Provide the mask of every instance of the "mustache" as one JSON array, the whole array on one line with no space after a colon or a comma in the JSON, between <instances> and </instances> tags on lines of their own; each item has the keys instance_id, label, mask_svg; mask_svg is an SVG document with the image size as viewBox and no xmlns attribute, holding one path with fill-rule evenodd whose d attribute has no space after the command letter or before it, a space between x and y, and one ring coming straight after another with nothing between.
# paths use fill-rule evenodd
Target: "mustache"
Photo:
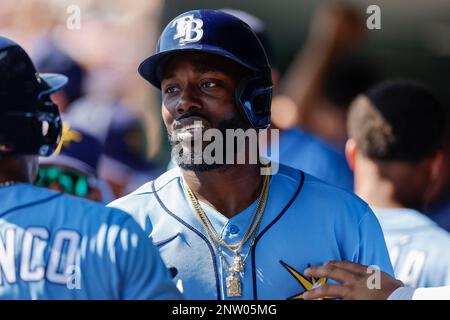
<instances>
[{"instance_id":1,"label":"mustache","mask_svg":"<svg viewBox=\"0 0 450 320\"><path fill-rule=\"evenodd\" d=\"M196 121L200 121L204 124L206 128L210 128L211 122L208 116L207 116L203 113L196 111L190 111L183 114L176 119L175 120L172 126L173 130L177 130L181 129L186 126L194 124Z\"/></svg>"},{"instance_id":2,"label":"mustache","mask_svg":"<svg viewBox=\"0 0 450 320\"><path fill-rule=\"evenodd\" d=\"M189 111L183 114L179 117L175 119L175 122L180 122L185 119L187 119L191 117L195 117L202 118L209 122L211 122L210 121L209 117L202 113L197 111Z\"/></svg>"}]
</instances>

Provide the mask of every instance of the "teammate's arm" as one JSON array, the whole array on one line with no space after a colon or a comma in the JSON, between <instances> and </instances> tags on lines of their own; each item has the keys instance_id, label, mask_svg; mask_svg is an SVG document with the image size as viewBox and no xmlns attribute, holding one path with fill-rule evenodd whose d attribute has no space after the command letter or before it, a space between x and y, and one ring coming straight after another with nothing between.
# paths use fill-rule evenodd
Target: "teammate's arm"
<instances>
[{"instance_id":1,"label":"teammate's arm","mask_svg":"<svg viewBox=\"0 0 450 320\"><path fill-rule=\"evenodd\" d=\"M386 299L393 300L450 300L450 286L431 288L421 288L415 289L403 286L402 282L394 278L383 272L380 273L380 287L370 289L367 283L371 274L368 270L368 266L362 265L347 261L333 261L321 266L317 266L309 268L305 270L305 275L311 277L326 277L342 284L325 284L304 294L304 300L310 300L328 297L335 297L344 299L367 300L382 300Z\"/></svg>"},{"instance_id":2,"label":"teammate's arm","mask_svg":"<svg viewBox=\"0 0 450 320\"><path fill-rule=\"evenodd\" d=\"M116 251L119 255L118 262L121 273L121 290L122 294L121 299L162 299L167 300L183 298L174 283L167 268L164 264L160 256L158 251L154 246L151 241L130 215L123 224L116 245Z\"/></svg>"},{"instance_id":3,"label":"teammate's arm","mask_svg":"<svg viewBox=\"0 0 450 320\"><path fill-rule=\"evenodd\" d=\"M320 266L311 267L305 270L305 275L311 277L324 277L334 280L342 284L332 284L328 283L323 285L304 294L304 300L310 300L328 297L332 297L341 298L345 300L384 300L389 298L391 294L399 288L404 288L402 282L390 276L384 272L380 271L380 286L376 287L372 286L371 279L373 273L369 272L369 267L348 261L332 261Z\"/></svg>"},{"instance_id":4,"label":"teammate's arm","mask_svg":"<svg viewBox=\"0 0 450 320\"><path fill-rule=\"evenodd\" d=\"M305 45L295 58L286 75L282 80L280 95L274 99L272 109L272 120L279 128L285 128L294 125L300 125L308 127L308 120L312 111L312 107L323 94L325 81L333 60L341 53L345 51L361 38L363 27L355 10L339 5L327 5L320 8L313 17L307 41ZM286 103L289 98L291 103ZM292 114L296 115L294 120Z\"/></svg>"}]
</instances>

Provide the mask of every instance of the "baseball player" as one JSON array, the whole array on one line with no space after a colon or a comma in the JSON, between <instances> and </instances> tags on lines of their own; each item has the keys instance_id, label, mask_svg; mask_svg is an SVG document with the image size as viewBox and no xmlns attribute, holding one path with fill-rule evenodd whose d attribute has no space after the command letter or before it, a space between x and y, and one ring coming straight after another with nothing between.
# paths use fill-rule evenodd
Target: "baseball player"
<instances>
[{"instance_id":1,"label":"baseball player","mask_svg":"<svg viewBox=\"0 0 450 320\"><path fill-rule=\"evenodd\" d=\"M173 144L178 168L169 171L125 197L117 200L109 205L131 213L158 247L165 263L178 271L175 279L187 299L277 299L302 298L303 293L328 280L305 277L302 272L306 267L333 259L375 264L389 274L393 272L380 226L368 205L352 194L324 183L302 171L281 165L274 175L262 175L262 165L247 161L243 164L222 164L218 162L198 161L197 152L187 152L189 144L198 140L198 134L211 128L223 133L228 129L260 130L269 127L272 87L270 66L260 42L249 26L234 16L215 10L194 10L182 14L169 23L161 34L155 54L146 59L139 67L140 74L162 92L162 115L170 140ZM227 151L226 157L249 156L249 149L237 147ZM212 144L205 141L201 146L203 152Z\"/></svg>"},{"instance_id":2,"label":"baseball player","mask_svg":"<svg viewBox=\"0 0 450 320\"><path fill-rule=\"evenodd\" d=\"M50 98L51 94L64 86L67 81L67 77L56 74L38 74L25 51L13 41L0 36L0 197L1 201L0 218L0 299L169 299L181 297L157 251L132 217L116 209L106 208L96 203L68 196L62 193L31 186L36 177L38 156L49 156L55 150L61 134L61 121L57 107Z\"/></svg>"},{"instance_id":3,"label":"baseball player","mask_svg":"<svg viewBox=\"0 0 450 320\"><path fill-rule=\"evenodd\" d=\"M434 187L440 176L443 163L444 110L427 89L413 82L404 80L395 80L378 85L356 99L350 109L348 123L349 140L347 144L347 157L355 176L355 193L370 204L382 227L390 254L396 277L410 287L432 287L450 285L450 258L447 253L450 245L450 235L422 213L428 194L434 191Z\"/></svg>"}]
</instances>

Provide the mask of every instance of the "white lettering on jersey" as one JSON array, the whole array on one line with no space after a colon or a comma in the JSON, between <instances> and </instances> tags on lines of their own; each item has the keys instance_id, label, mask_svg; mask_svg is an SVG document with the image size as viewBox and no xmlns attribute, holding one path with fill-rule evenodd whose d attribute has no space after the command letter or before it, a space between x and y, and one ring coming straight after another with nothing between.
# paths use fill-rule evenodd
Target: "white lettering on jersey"
<instances>
[{"instance_id":1,"label":"white lettering on jersey","mask_svg":"<svg viewBox=\"0 0 450 320\"><path fill-rule=\"evenodd\" d=\"M20 278L24 281L39 281L43 279L45 275L45 270L44 266L37 266L32 270L31 262L33 261L33 254L39 254L43 255L45 251L35 252L42 248L37 248L32 245L36 237L42 240L47 241L49 237L49 232L45 228L39 227L31 227L27 228L24 234L22 242L22 254L20 268ZM36 261L44 261L44 257L41 255L41 259L36 259Z\"/></svg>"},{"instance_id":2,"label":"white lettering on jersey","mask_svg":"<svg viewBox=\"0 0 450 320\"><path fill-rule=\"evenodd\" d=\"M400 251L404 251L401 249L411 241L411 236L409 235L404 235L397 239L393 245L389 247L389 254L392 265L395 267L397 264L400 253Z\"/></svg>"},{"instance_id":3,"label":"white lettering on jersey","mask_svg":"<svg viewBox=\"0 0 450 320\"><path fill-rule=\"evenodd\" d=\"M66 285L68 280L70 280L73 288L79 288L80 273L79 268L76 264L77 253L79 248L80 236L76 231L63 229L56 231L52 247L49 251L50 258L46 264L44 255L50 236L47 229L43 227L29 227L17 236L17 229L12 227L5 230L4 234L0 234L0 286L4 284L4 280L10 284L16 283L18 273L21 280L25 282L40 281L45 277L50 282L58 284ZM20 250L20 267L16 268L16 260L17 250ZM42 265L32 265L39 261Z\"/></svg>"},{"instance_id":4,"label":"white lettering on jersey","mask_svg":"<svg viewBox=\"0 0 450 320\"><path fill-rule=\"evenodd\" d=\"M194 18L194 15L188 15L179 18L172 23L172 28L176 26L177 33L174 36L173 40L179 39L180 46L185 44L188 43L196 42L202 39L203 35L203 20Z\"/></svg>"},{"instance_id":5,"label":"white lettering on jersey","mask_svg":"<svg viewBox=\"0 0 450 320\"><path fill-rule=\"evenodd\" d=\"M423 270L425 263L426 257L426 253L422 251L415 250L411 250L403 261L399 267L399 271L397 276L405 285L409 286L416 287Z\"/></svg>"},{"instance_id":6,"label":"white lettering on jersey","mask_svg":"<svg viewBox=\"0 0 450 320\"><path fill-rule=\"evenodd\" d=\"M0 237L0 285L4 284L3 283L3 278L5 278L8 283L12 284L16 282L16 277L15 254L15 244L16 232L15 228L10 228L5 230L4 238Z\"/></svg>"},{"instance_id":7,"label":"white lettering on jersey","mask_svg":"<svg viewBox=\"0 0 450 320\"><path fill-rule=\"evenodd\" d=\"M47 269L47 277L48 281L58 284L66 285L69 274L65 271L70 269L75 264L77 251L79 245L80 239L80 235L76 231L70 230L59 230L55 235L54 242L51 251ZM62 259L63 255L63 249L65 252L65 259ZM64 244L67 243L66 250Z\"/></svg>"},{"instance_id":8,"label":"white lettering on jersey","mask_svg":"<svg viewBox=\"0 0 450 320\"><path fill-rule=\"evenodd\" d=\"M400 251L400 246L391 246L393 247L389 248L389 254L392 265L395 266L397 263L398 258Z\"/></svg>"}]
</instances>

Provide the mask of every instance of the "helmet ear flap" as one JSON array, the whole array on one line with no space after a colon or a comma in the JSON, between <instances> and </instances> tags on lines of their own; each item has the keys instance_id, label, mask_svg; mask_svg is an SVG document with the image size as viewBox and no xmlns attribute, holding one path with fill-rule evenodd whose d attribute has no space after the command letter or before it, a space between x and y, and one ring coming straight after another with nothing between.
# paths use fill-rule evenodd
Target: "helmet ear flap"
<instances>
[{"instance_id":1,"label":"helmet ear flap","mask_svg":"<svg viewBox=\"0 0 450 320\"><path fill-rule=\"evenodd\" d=\"M26 104L34 104L35 112L29 112L24 111L14 112L12 111L5 113L1 120L0 144L4 147L0 149L0 155L7 155L30 154L42 156L48 156L52 154L56 148L61 136L62 128L61 119L56 105L48 98L44 100L30 99L19 102Z\"/></svg>"},{"instance_id":2,"label":"helmet ear flap","mask_svg":"<svg viewBox=\"0 0 450 320\"><path fill-rule=\"evenodd\" d=\"M253 128L262 129L267 128L270 124L270 112L272 96L272 84L264 83L261 76L250 76L241 80L236 89L236 100L243 111L246 118Z\"/></svg>"},{"instance_id":3,"label":"helmet ear flap","mask_svg":"<svg viewBox=\"0 0 450 320\"><path fill-rule=\"evenodd\" d=\"M57 105L48 97L40 98L38 110L37 120L39 124L38 129L40 132L37 133L40 138L40 147L37 153L41 156L48 156L52 154L58 145L61 137L62 131L62 123L60 115L58 109Z\"/></svg>"}]
</instances>

